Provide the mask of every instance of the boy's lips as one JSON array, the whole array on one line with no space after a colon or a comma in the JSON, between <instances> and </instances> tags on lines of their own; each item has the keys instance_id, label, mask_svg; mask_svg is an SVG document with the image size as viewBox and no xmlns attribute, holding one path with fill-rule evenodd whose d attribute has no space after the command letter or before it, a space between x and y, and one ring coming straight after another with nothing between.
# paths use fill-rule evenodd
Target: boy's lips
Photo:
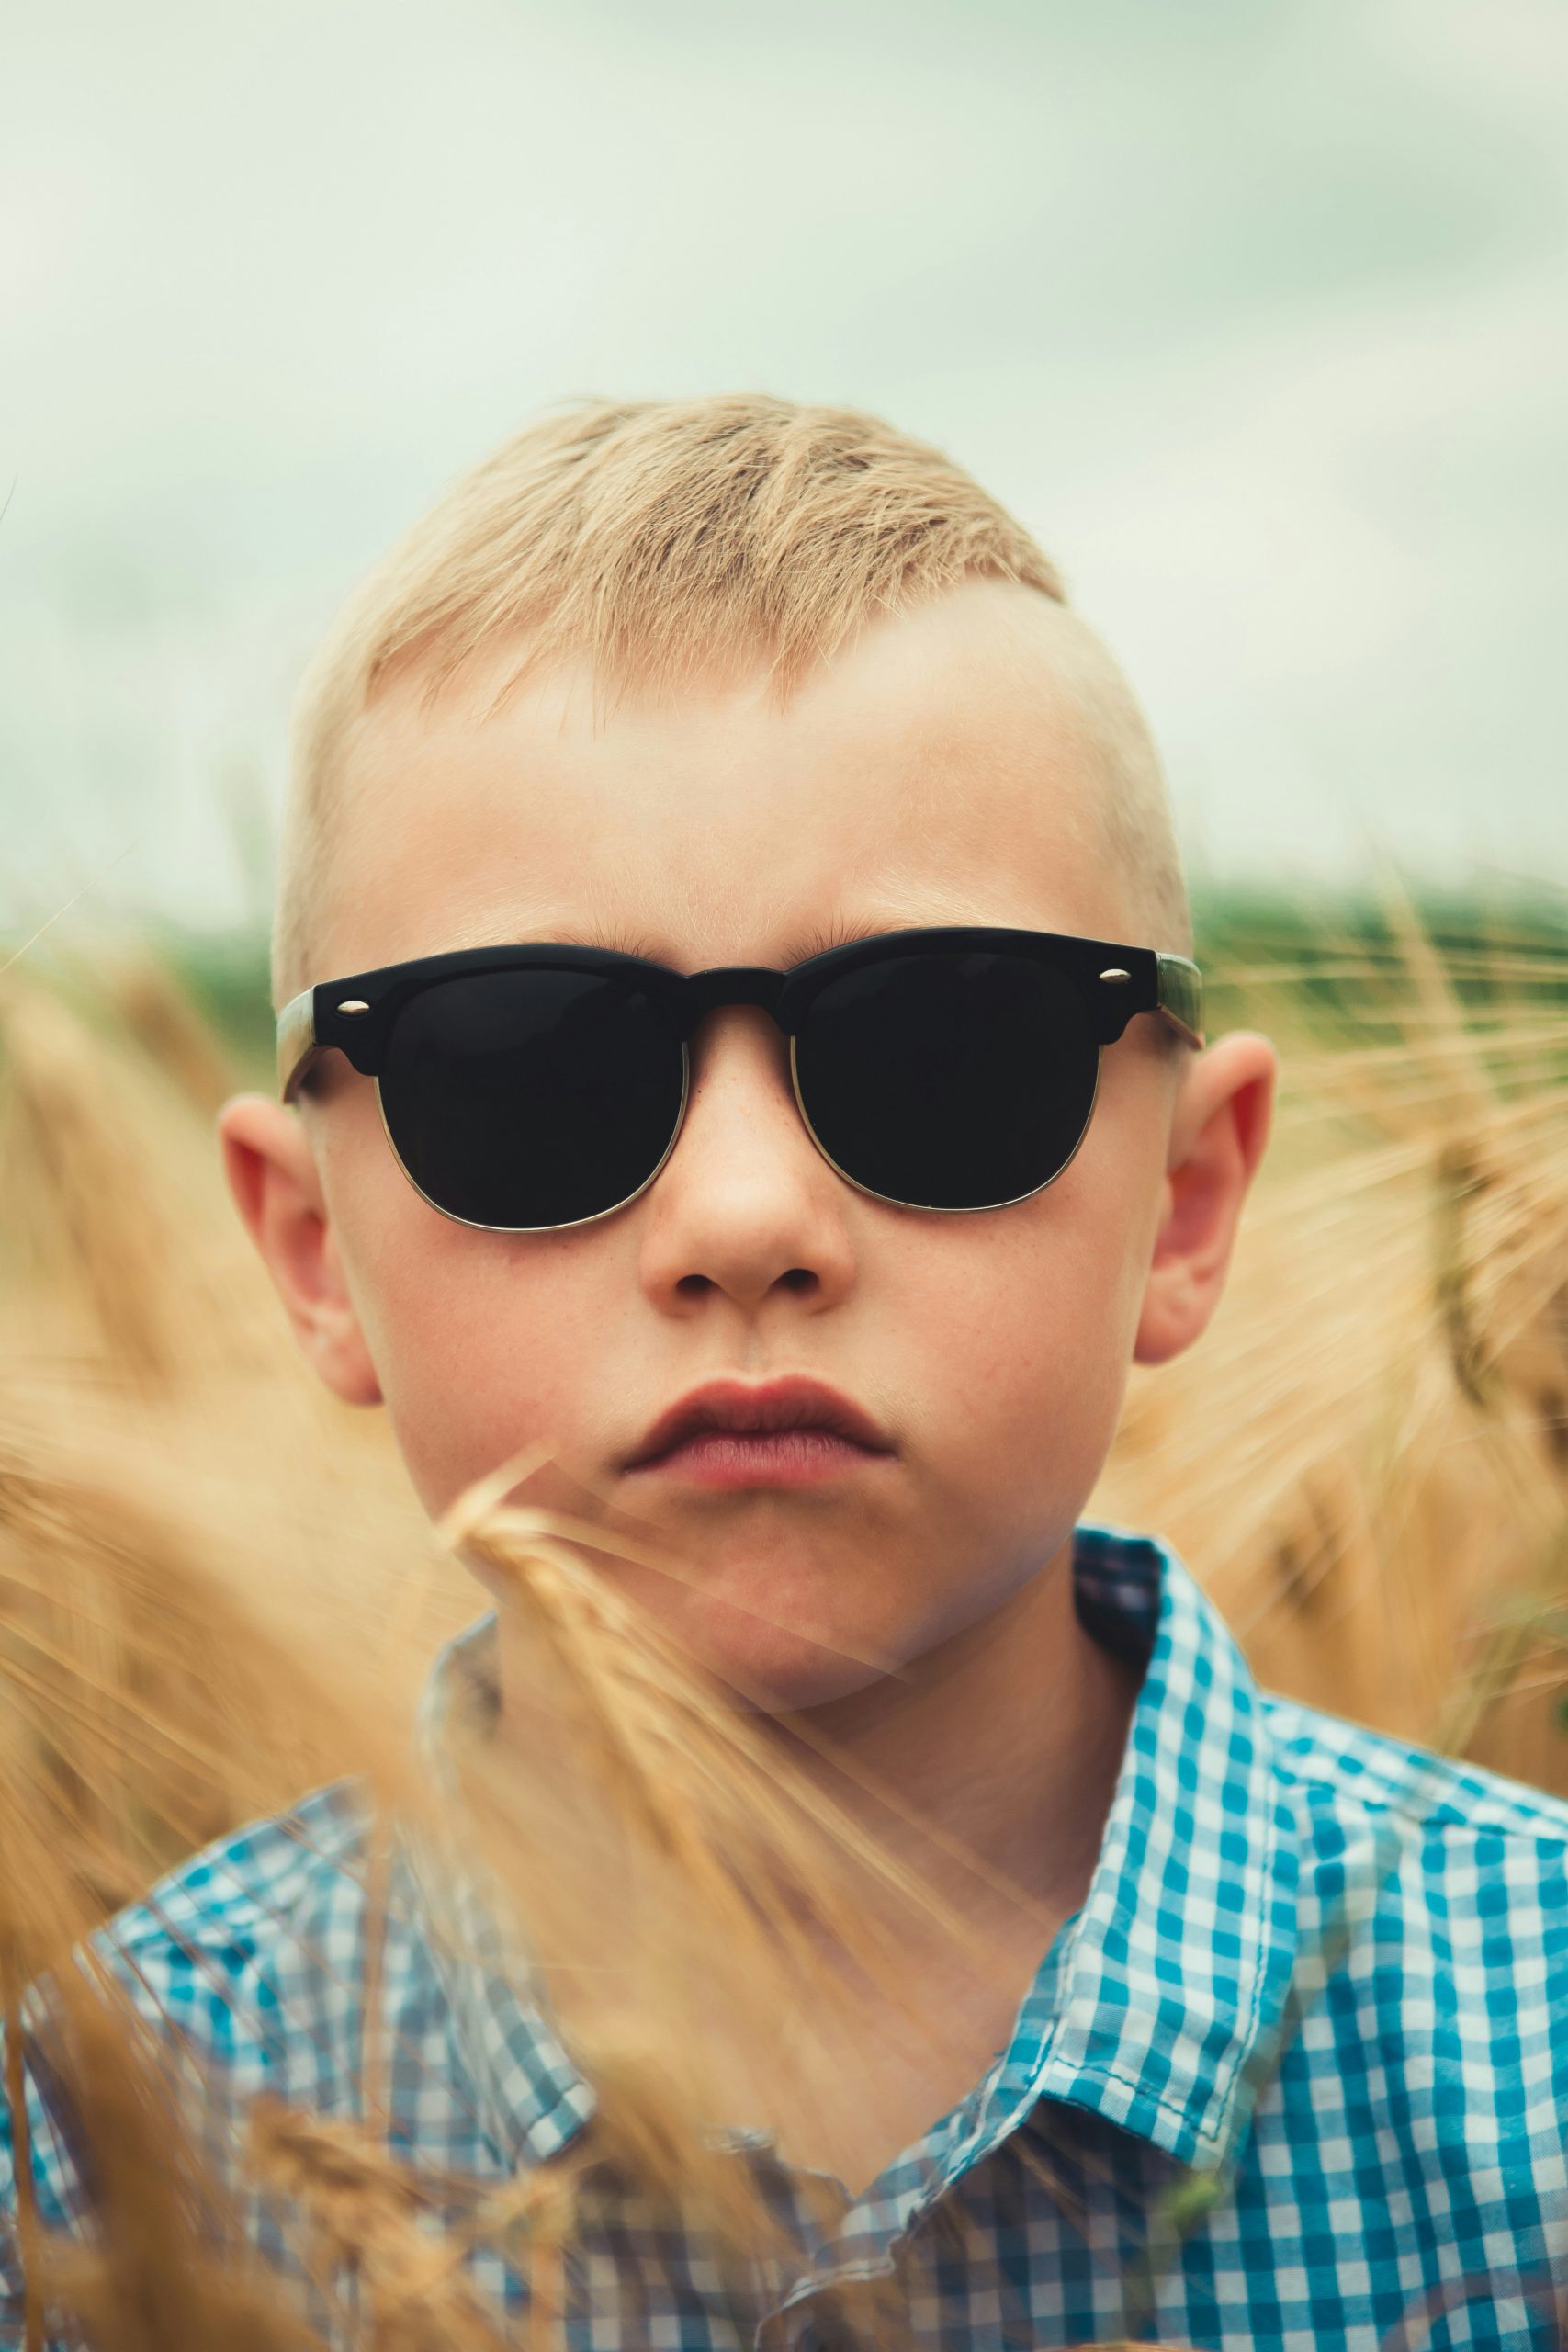
<instances>
[{"instance_id":1,"label":"boy's lips","mask_svg":"<svg viewBox=\"0 0 1568 2352\"><path fill-rule=\"evenodd\" d=\"M801 1485L839 1475L896 1452L892 1442L863 1409L824 1384L803 1377L784 1377L758 1385L731 1378L706 1383L681 1399L656 1420L641 1443L620 1465L626 1472L669 1471L705 1486Z\"/></svg>"}]
</instances>

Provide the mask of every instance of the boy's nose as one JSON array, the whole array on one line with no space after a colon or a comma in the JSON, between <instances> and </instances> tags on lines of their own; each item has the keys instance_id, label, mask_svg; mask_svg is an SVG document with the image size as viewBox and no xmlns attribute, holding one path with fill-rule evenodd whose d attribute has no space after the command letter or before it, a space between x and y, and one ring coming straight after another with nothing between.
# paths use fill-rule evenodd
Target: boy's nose
<instances>
[{"instance_id":1,"label":"boy's nose","mask_svg":"<svg viewBox=\"0 0 1568 2352\"><path fill-rule=\"evenodd\" d=\"M843 1214L845 1185L818 1151L797 1109L791 1080L788 1042L770 1016L757 1009L730 1006L705 1017L692 1039L690 1089L685 1118L673 1152L646 1197L641 1269L645 1286L662 1306L685 1306L715 1290L752 1309L777 1289L825 1306L842 1296L853 1281L853 1260Z\"/></svg>"}]
</instances>

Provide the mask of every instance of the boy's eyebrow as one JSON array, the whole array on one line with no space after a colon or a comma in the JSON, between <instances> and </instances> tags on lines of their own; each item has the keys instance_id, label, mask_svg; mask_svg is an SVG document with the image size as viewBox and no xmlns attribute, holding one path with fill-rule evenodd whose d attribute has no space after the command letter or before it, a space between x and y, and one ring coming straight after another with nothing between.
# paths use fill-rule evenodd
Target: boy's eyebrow
<instances>
[{"instance_id":1,"label":"boy's eyebrow","mask_svg":"<svg viewBox=\"0 0 1568 2352\"><path fill-rule=\"evenodd\" d=\"M1038 919L1021 910L987 908L969 899L929 891L915 899L829 914L787 935L775 953L764 958L741 957L743 963L764 962L769 967L788 968L818 954L890 932L932 925L1008 923L1037 928ZM448 948L518 944L569 944L624 953L679 969L682 958L671 952L670 942L610 917L556 918L546 912L532 912L509 929L503 941L492 922L463 927L444 944Z\"/></svg>"},{"instance_id":2,"label":"boy's eyebrow","mask_svg":"<svg viewBox=\"0 0 1568 2352\"><path fill-rule=\"evenodd\" d=\"M865 915L827 915L800 932L791 932L770 955L739 957L739 962L784 971L816 955L828 955L829 948L849 948L863 938L878 938L886 932L912 932L931 923L996 922L976 908L892 908ZM612 924L587 924L570 934L584 948L621 948L622 955L642 955L655 965L671 965L668 945Z\"/></svg>"},{"instance_id":3,"label":"boy's eyebrow","mask_svg":"<svg viewBox=\"0 0 1568 2352\"><path fill-rule=\"evenodd\" d=\"M785 938L777 961L785 968L839 946L903 930L959 925L1041 928L1040 914L1027 910L980 903L966 897L931 892L908 900L890 902L863 911L837 913Z\"/></svg>"},{"instance_id":4,"label":"boy's eyebrow","mask_svg":"<svg viewBox=\"0 0 1568 2352\"><path fill-rule=\"evenodd\" d=\"M836 917L818 923L784 941L777 959L782 967L788 968L814 956L891 930L906 927L903 922L891 917L854 922Z\"/></svg>"},{"instance_id":5,"label":"boy's eyebrow","mask_svg":"<svg viewBox=\"0 0 1568 2352\"><path fill-rule=\"evenodd\" d=\"M519 932L513 944L571 944L630 955L678 969L682 960L670 953L668 943L615 923L579 922L550 925L536 924ZM817 925L787 940L776 955L766 959L767 963L785 969L828 949L906 925L891 921L847 924L833 922Z\"/></svg>"}]
</instances>

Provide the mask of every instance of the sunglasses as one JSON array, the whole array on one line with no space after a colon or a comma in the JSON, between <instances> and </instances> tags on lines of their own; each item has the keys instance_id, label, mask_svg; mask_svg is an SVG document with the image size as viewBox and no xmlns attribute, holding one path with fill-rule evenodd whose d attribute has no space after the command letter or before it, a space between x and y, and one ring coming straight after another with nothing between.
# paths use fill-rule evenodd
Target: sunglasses
<instances>
[{"instance_id":1,"label":"sunglasses","mask_svg":"<svg viewBox=\"0 0 1568 2352\"><path fill-rule=\"evenodd\" d=\"M676 1143L688 1099L691 1038L705 1014L731 1004L761 1007L788 1039L795 1099L816 1148L854 1187L892 1205L968 1213L1010 1205L1043 1190L1068 1167L1087 1132L1097 1096L1100 1055L1137 1012L1156 1012L1190 1046L1201 1046L1201 975L1182 956L1062 934L983 926L893 931L817 955L789 969L719 967L688 975L636 956L571 944L531 944L474 948L421 958L320 984L294 999L278 1019L278 1077L285 1102L295 1099L319 1053L334 1046L376 1083L386 1133L404 1174L431 1205L457 1222L494 1231L546 1231L594 1221L632 1202L654 1181Z\"/></svg>"}]
</instances>

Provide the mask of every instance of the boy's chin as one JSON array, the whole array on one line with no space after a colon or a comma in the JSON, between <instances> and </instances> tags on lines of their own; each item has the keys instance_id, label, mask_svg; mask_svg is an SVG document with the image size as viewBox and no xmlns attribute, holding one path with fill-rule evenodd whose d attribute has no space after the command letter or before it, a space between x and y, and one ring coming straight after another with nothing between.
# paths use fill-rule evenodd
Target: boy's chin
<instances>
[{"instance_id":1,"label":"boy's chin","mask_svg":"<svg viewBox=\"0 0 1568 2352\"><path fill-rule=\"evenodd\" d=\"M791 1657L734 1660L715 1656L709 1662L709 1671L728 1688L740 1710L773 1716L803 1713L846 1700L886 1678L879 1668L844 1661L825 1660L816 1650Z\"/></svg>"},{"instance_id":2,"label":"boy's chin","mask_svg":"<svg viewBox=\"0 0 1568 2352\"><path fill-rule=\"evenodd\" d=\"M774 1554L764 1566L740 1555L670 1575L643 1565L617 1564L615 1580L675 1648L719 1683L746 1709L773 1714L801 1712L843 1701L900 1672L949 1630L941 1621L940 1595L922 1609L910 1609L910 1594L919 1586L904 1561L875 1578L856 1573L860 1564L821 1558L807 1551L792 1557Z\"/></svg>"},{"instance_id":3,"label":"boy's chin","mask_svg":"<svg viewBox=\"0 0 1568 2352\"><path fill-rule=\"evenodd\" d=\"M708 1596L681 1611L679 1623L666 1626L671 1637L694 1663L726 1687L739 1706L752 1712L778 1714L802 1712L847 1699L880 1681L905 1663L903 1656L868 1657L863 1640L836 1639L830 1628L810 1634L770 1623L746 1610Z\"/></svg>"}]
</instances>

